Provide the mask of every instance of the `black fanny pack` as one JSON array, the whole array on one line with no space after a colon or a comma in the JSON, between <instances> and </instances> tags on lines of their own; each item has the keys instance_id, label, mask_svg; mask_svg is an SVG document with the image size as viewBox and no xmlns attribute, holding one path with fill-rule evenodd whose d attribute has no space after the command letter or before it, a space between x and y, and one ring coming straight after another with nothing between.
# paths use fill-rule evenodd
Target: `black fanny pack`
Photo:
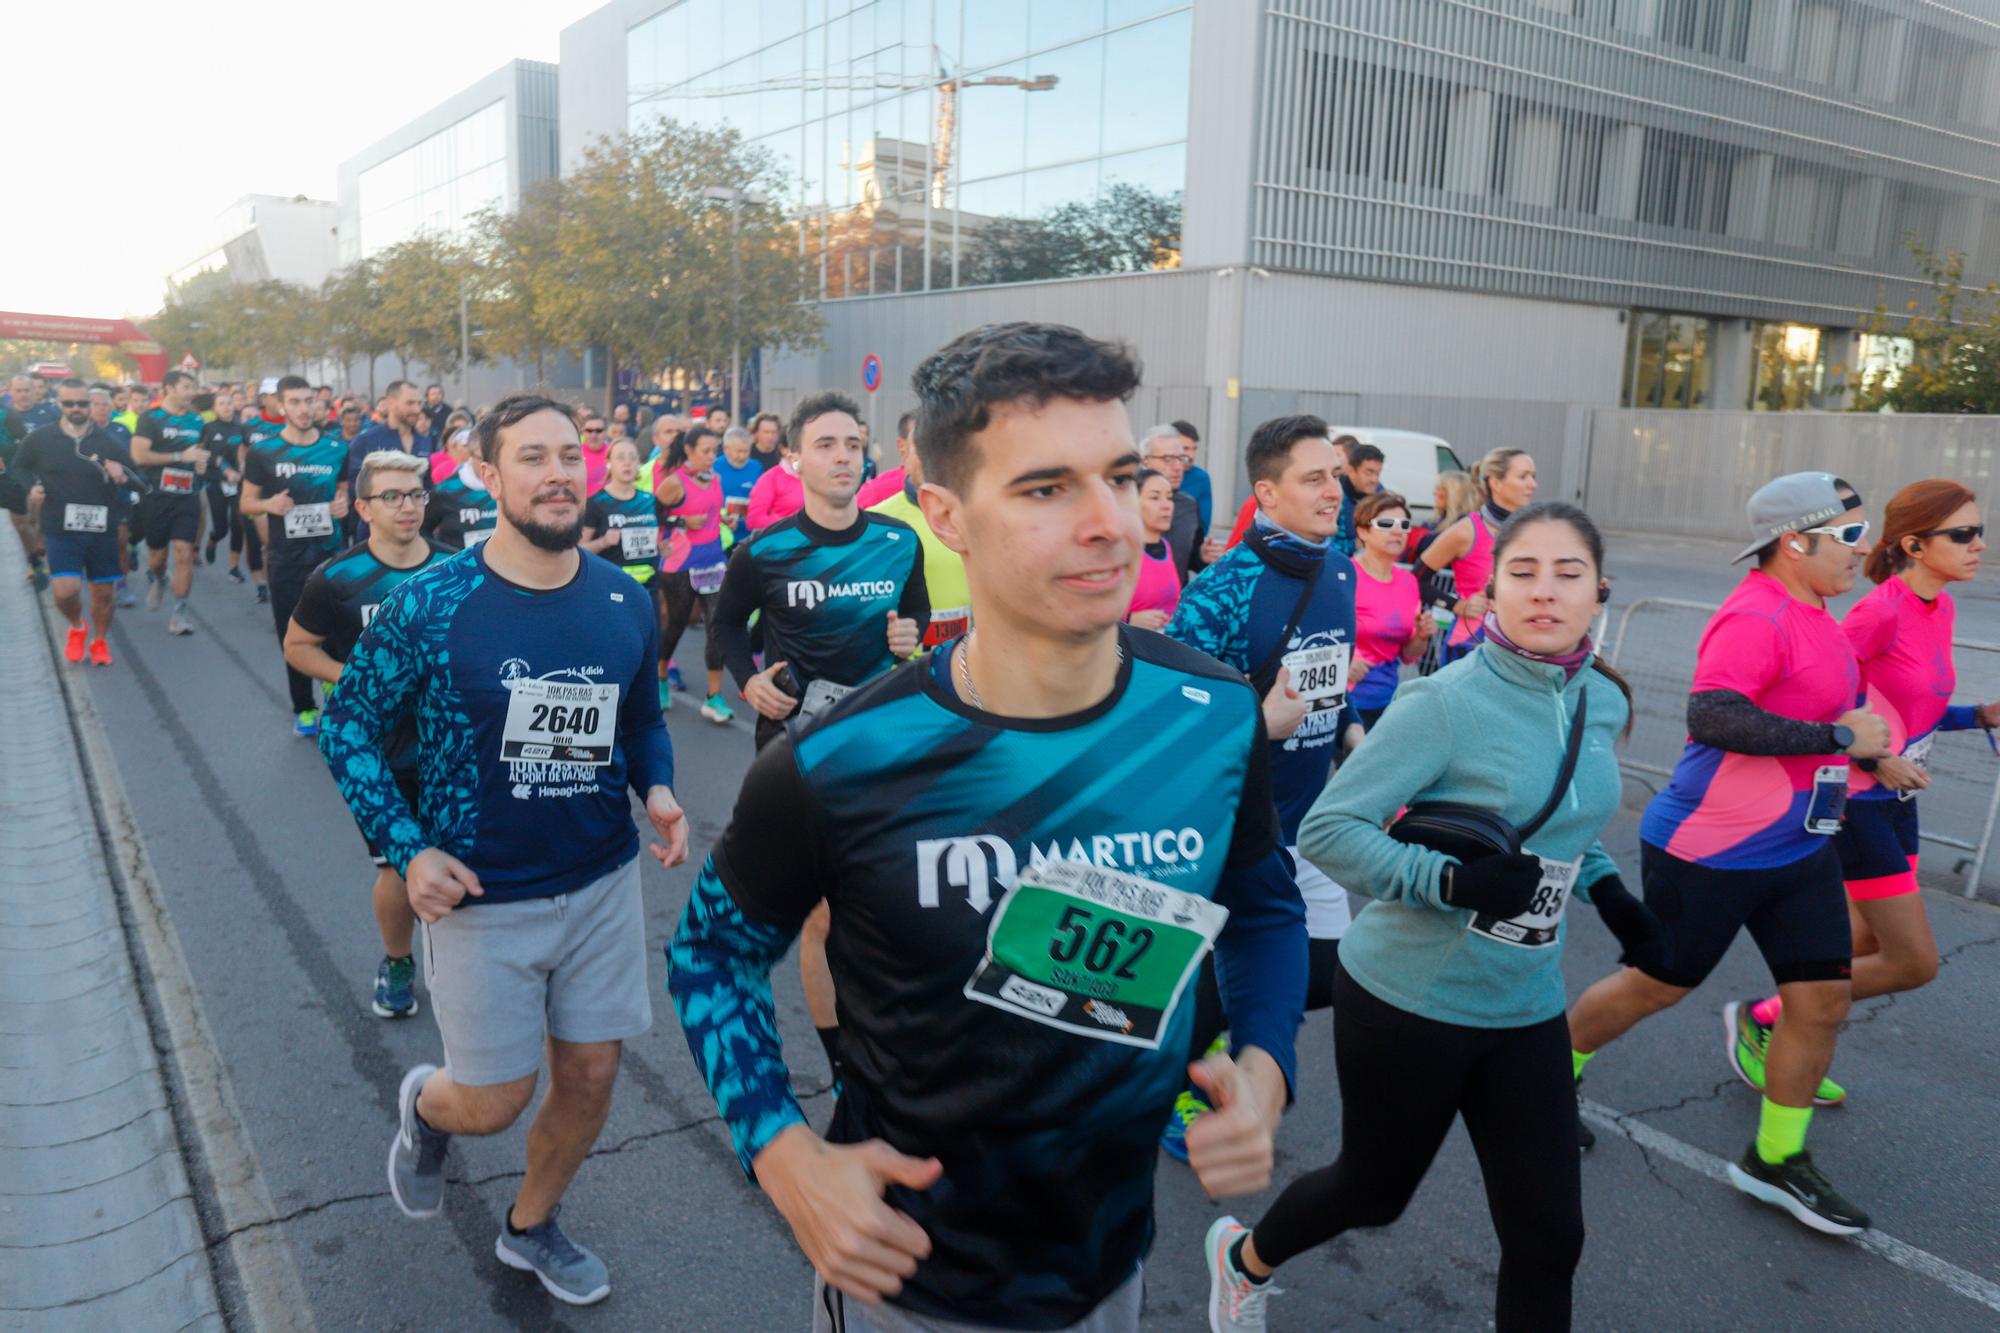
<instances>
[{"instance_id":1,"label":"black fanny pack","mask_svg":"<svg viewBox=\"0 0 2000 1333\"><path fill-rule=\"evenodd\" d=\"M1496 812L1468 804L1448 801L1429 801L1412 804L1386 831L1397 841L1441 852L1465 865L1489 856L1521 852L1524 844L1553 814L1573 779L1587 716L1587 686L1579 695L1562 763L1554 787L1542 808L1527 824L1518 828Z\"/></svg>"}]
</instances>

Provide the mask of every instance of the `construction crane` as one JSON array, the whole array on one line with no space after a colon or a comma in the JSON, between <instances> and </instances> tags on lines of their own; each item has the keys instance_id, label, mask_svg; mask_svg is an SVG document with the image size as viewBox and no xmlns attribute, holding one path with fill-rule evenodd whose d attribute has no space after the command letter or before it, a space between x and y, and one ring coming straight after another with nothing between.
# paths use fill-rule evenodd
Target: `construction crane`
<instances>
[{"instance_id":1,"label":"construction crane","mask_svg":"<svg viewBox=\"0 0 2000 1333\"><path fill-rule=\"evenodd\" d=\"M654 85L637 90L647 97L666 95L688 97L716 98L782 91L851 91L859 89L905 92L930 88L938 92L930 169L930 194L932 206L941 208L947 200L955 156L959 97L963 89L975 87L1013 87L1025 92L1049 91L1058 86L1058 75L1025 76L995 75L966 78L950 74L939 56L937 77L915 80L882 75L865 78L840 75L803 74L714 89L695 90L676 85Z\"/></svg>"}]
</instances>

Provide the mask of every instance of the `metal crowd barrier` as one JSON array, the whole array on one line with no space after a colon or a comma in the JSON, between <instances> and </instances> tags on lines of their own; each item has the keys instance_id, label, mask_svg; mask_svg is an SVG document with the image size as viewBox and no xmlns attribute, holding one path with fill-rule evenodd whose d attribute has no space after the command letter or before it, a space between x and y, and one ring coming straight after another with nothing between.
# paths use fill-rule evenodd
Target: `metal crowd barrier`
<instances>
[{"instance_id":1,"label":"metal crowd barrier","mask_svg":"<svg viewBox=\"0 0 2000 1333\"><path fill-rule=\"evenodd\" d=\"M1685 701L1691 688L1696 644L1716 604L1669 598L1641 598L1622 609L1604 656L1631 684L1634 696L1632 734L1621 746L1620 764L1627 776L1656 792L1669 778L1685 744ZM1932 785L1922 794L1922 840L1967 854L1956 859L1952 871L1964 874L1964 897L1978 897L2000 813L2000 763L1982 731L1942 733L1930 755ZM1954 641L1960 700L2000 699L2000 644L1959 639Z\"/></svg>"}]
</instances>

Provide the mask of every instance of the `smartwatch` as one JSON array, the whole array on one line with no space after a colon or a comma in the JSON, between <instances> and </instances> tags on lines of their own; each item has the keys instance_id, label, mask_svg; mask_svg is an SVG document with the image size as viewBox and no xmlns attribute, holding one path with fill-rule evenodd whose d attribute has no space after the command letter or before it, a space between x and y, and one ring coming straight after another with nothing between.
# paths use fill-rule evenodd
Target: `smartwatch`
<instances>
[{"instance_id":1,"label":"smartwatch","mask_svg":"<svg viewBox=\"0 0 2000 1333\"><path fill-rule=\"evenodd\" d=\"M1856 738L1855 734L1851 728L1839 723L1834 723L1829 726L1835 748L1844 752L1854 744Z\"/></svg>"}]
</instances>

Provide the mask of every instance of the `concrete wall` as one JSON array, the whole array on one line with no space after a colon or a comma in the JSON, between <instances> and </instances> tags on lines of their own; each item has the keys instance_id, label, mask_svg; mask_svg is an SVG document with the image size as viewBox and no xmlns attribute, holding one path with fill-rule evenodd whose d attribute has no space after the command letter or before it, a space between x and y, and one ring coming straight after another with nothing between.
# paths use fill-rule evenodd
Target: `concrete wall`
<instances>
[{"instance_id":1,"label":"concrete wall","mask_svg":"<svg viewBox=\"0 0 2000 1333\"><path fill-rule=\"evenodd\" d=\"M558 64L565 71L560 90L560 171L566 174L581 162L585 148L602 136L616 136L627 128L627 61L625 38L628 28L670 7L673 0L614 0L560 31Z\"/></svg>"},{"instance_id":2,"label":"concrete wall","mask_svg":"<svg viewBox=\"0 0 2000 1333\"><path fill-rule=\"evenodd\" d=\"M1523 447L1536 454L1547 495L1581 495L1585 432L1590 408L1617 404L1626 332L1616 310L1225 267L833 302L821 306L827 321L824 351L768 358L764 389L766 407L783 413L806 392L832 387L861 395L861 363L871 351L884 360L883 386L866 406L878 438L914 400L907 385L917 362L957 334L982 323L1014 319L1053 320L1132 344L1146 375L1130 411L1135 431L1162 420L1189 419L1203 432L1203 464L1214 474L1219 515L1248 490L1240 450L1254 424L1276 414L1308 411L1349 423L1430 431L1448 439L1468 463L1491 447Z\"/></svg>"}]
</instances>

